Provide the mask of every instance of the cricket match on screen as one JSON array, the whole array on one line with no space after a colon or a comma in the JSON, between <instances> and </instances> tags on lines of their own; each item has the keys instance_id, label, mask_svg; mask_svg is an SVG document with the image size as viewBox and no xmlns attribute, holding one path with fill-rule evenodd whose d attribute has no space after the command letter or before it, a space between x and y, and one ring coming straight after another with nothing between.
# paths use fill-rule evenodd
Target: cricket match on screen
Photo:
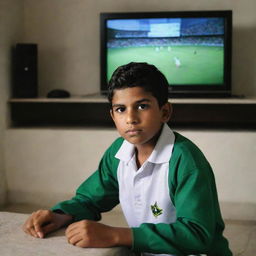
<instances>
[{"instance_id":1,"label":"cricket match on screen","mask_svg":"<svg viewBox=\"0 0 256 256\"><path fill-rule=\"evenodd\" d=\"M113 19L107 21L107 78L110 79L113 72L118 66L126 64L130 62L145 62L155 65L166 77L170 85L222 85L224 78L224 18L144 18L142 19Z\"/></svg>"}]
</instances>

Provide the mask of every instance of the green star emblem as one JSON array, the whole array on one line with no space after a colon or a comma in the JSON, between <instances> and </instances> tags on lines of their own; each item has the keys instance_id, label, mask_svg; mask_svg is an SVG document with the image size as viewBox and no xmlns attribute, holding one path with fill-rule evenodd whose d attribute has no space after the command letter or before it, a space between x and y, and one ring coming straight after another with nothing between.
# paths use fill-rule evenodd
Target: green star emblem
<instances>
[{"instance_id":1,"label":"green star emblem","mask_svg":"<svg viewBox=\"0 0 256 256\"><path fill-rule=\"evenodd\" d=\"M151 205L151 210L155 218L156 217L157 217L163 213L163 209L159 208L157 204L157 203L156 201L154 205Z\"/></svg>"}]
</instances>

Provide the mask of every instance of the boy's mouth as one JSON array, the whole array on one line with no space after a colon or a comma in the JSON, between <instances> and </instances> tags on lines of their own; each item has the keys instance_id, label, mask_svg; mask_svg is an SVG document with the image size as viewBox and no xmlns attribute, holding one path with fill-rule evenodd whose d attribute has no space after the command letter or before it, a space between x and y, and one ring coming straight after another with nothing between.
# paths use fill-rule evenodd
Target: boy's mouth
<instances>
[{"instance_id":1,"label":"boy's mouth","mask_svg":"<svg viewBox=\"0 0 256 256\"><path fill-rule=\"evenodd\" d=\"M126 134L133 136L133 135L137 135L143 130L139 129L130 129L126 131Z\"/></svg>"}]
</instances>

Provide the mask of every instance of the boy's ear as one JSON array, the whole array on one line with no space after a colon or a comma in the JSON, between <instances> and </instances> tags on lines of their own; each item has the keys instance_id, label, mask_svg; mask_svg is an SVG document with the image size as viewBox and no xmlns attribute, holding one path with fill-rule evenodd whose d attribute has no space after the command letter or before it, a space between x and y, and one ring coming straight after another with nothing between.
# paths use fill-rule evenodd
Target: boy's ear
<instances>
[{"instance_id":1,"label":"boy's ear","mask_svg":"<svg viewBox=\"0 0 256 256\"><path fill-rule=\"evenodd\" d=\"M110 115L112 119L113 120L114 120L113 109L111 107L110 111Z\"/></svg>"},{"instance_id":2,"label":"boy's ear","mask_svg":"<svg viewBox=\"0 0 256 256\"><path fill-rule=\"evenodd\" d=\"M168 102L161 107L162 113L162 119L163 123L165 123L169 121L171 117L172 113L172 105Z\"/></svg>"}]
</instances>

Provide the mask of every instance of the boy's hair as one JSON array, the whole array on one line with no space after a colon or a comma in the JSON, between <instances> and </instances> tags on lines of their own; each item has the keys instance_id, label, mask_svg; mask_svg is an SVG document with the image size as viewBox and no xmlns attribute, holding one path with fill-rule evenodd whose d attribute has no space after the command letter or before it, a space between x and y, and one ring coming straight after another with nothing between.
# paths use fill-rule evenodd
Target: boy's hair
<instances>
[{"instance_id":1,"label":"boy's hair","mask_svg":"<svg viewBox=\"0 0 256 256\"><path fill-rule=\"evenodd\" d=\"M169 85L167 80L163 74L153 65L146 63L135 62L131 62L131 63L118 67L114 72L109 82L108 89L108 99L111 104L115 90L136 87L142 87L146 91L151 93L157 99L159 107L163 106L164 104L168 102L168 87Z\"/></svg>"}]
</instances>

